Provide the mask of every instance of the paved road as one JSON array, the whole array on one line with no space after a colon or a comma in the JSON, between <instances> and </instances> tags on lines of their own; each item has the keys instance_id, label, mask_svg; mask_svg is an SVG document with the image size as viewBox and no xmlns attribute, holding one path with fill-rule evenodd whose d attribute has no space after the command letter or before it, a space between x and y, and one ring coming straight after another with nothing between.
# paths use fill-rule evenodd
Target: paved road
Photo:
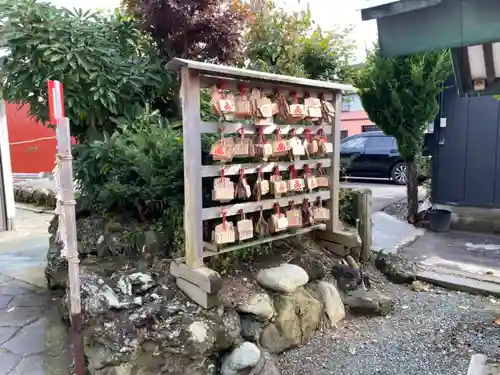
<instances>
[{"instance_id":1,"label":"paved road","mask_svg":"<svg viewBox=\"0 0 500 375\"><path fill-rule=\"evenodd\" d=\"M16 231L0 233L0 375L61 375L69 373L66 330L54 310L54 306L46 289L43 271L48 244L47 228L52 215L31 212L17 209L16 214Z\"/></svg>"},{"instance_id":2,"label":"paved road","mask_svg":"<svg viewBox=\"0 0 500 375\"><path fill-rule=\"evenodd\" d=\"M355 180L357 181L342 182L340 186L344 187L360 189L372 189L372 212L380 211L389 205L405 198L406 196L406 187L404 186L394 184L388 181L369 181Z\"/></svg>"}]
</instances>

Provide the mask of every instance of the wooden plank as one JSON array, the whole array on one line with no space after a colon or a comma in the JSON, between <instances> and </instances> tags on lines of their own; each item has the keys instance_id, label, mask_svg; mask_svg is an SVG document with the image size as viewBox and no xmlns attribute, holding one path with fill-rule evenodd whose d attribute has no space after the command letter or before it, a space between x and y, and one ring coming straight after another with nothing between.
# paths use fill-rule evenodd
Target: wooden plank
<instances>
[{"instance_id":1,"label":"wooden plank","mask_svg":"<svg viewBox=\"0 0 500 375\"><path fill-rule=\"evenodd\" d=\"M362 241L360 259L360 261L365 262L369 260L371 255L372 235L372 226L371 205L371 201L372 193L370 189L362 189L357 196L357 215L360 220L359 221L358 231Z\"/></svg>"},{"instance_id":2,"label":"wooden plank","mask_svg":"<svg viewBox=\"0 0 500 375\"><path fill-rule=\"evenodd\" d=\"M195 130L200 121L200 113L199 76L186 67L181 68L181 92L183 127L183 134L190 134L183 137L184 161L184 197L185 201L184 208L185 253L187 266L191 268L200 268L203 264L202 254L203 250L202 240L203 228L202 221L193 219L201 217L202 205L202 181L199 175L201 164L201 134Z\"/></svg>"},{"instance_id":3,"label":"wooden plank","mask_svg":"<svg viewBox=\"0 0 500 375\"><path fill-rule=\"evenodd\" d=\"M342 230L337 230L332 232L328 231L318 232L314 235L319 239L328 242L340 244L347 247L352 248L360 246L362 243L359 235L356 231Z\"/></svg>"},{"instance_id":4,"label":"wooden plank","mask_svg":"<svg viewBox=\"0 0 500 375\"><path fill-rule=\"evenodd\" d=\"M318 224L310 227L302 228L293 231L258 239L251 241L246 242L219 249L215 252L210 250L203 253L203 257L205 258L226 253L243 249L252 246L262 245L263 244L280 240L294 236L309 233L315 231L323 231L325 228L325 224ZM175 260L179 262L184 260L184 258L179 258ZM210 248L213 248L214 244L208 244Z\"/></svg>"},{"instance_id":5,"label":"wooden plank","mask_svg":"<svg viewBox=\"0 0 500 375\"><path fill-rule=\"evenodd\" d=\"M330 209L331 219L328 223L327 228L328 231L333 232L339 229L339 200L340 182L339 178L340 172L340 132L341 128L342 98L340 93L336 95L335 102L335 108L336 112L335 121L335 125L332 138L333 147L333 151L330 155L331 160L330 177Z\"/></svg>"},{"instance_id":6,"label":"wooden plank","mask_svg":"<svg viewBox=\"0 0 500 375\"><path fill-rule=\"evenodd\" d=\"M215 271L211 269L206 267L194 268L189 268L183 263L173 261L170 265L170 271L171 275L177 278L181 278L194 284L204 291L210 294L218 292L222 287L222 281L219 274Z\"/></svg>"},{"instance_id":7,"label":"wooden plank","mask_svg":"<svg viewBox=\"0 0 500 375\"><path fill-rule=\"evenodd\" d=\"M272 209L277 202L281 207L288 206L290 201L293 201L297 204L302 203L304 199L308 199L311 203L319 197L323 200L330 199L331 195L330 191L319 191L317 192L284 197L279 199L269 199L258 202L256 201L248 202L209 208L203 208L201 215L202 220L208 220L217 218L221 218L221 212L225 211L227 216L239 215L241 210L246 213ZM190 221L197 221L192 219L201 216L193 216Z\"/></svg>"},{"instance_id":8,"label":"wooden plank","mask_svg":"<svg viewBox=\"0 0 500 375\"><path fill-rule=\"evenodd\" d=\"M351 85L295 77L237 68L216 64L212 64L190 60L175 58L167 63L166 67L168 70L177 71L182 69L182 67L187 67L195 70L202 74L234 79L241 80L248 80L266 82L271 84L284 85L290 85L298 88L307 89L322 89L325 91L333 91L338 90L354 92L357 90Z\"/></svg>"},{"instance_id":9,"label":"wooden plank","mask_svg":"<svg viewBox=\"0 0 500 375\"><path fill-rule=\"evenodd\" d=\"M285 97L289 97L292 91L296 92L297 97L301 98L305 96L306 93L315 97L321 97L328 101L333 99L332 91L324 93L324 89L306 89L302 90L293 85L273 84L256 81L246 81L224 78L222 79L219 77L211 75L204 75L200 77L201 80L200 84L202 88L209 88L222 83L224 84L224 88L234 93L239 93L240 87L242 84L245 88L245 92L250 92L254 87L264 92L265 96L273 96L276 92L276 88L279 88L281 93Z\"/></svg>"},{"instance_id":10,"label":"wooden plank","mask_svg":"<svg viewBox=\"0 0 500 375\"><path fill-rule=\"evenodd\" d=\"M330 159L322 158L324 159L317 159L305 160L290 162L271 162L251 163L224 165L206 165L201 167L201 177L208 177L219 176L223 170L225 176L238 175L243 168L245 175L257 173L257 169L260 168L263 173L269 173L274 171L275 167L279 167L280 171L287 171L293 164L296 170L302 170L307 165L312 169L316 169L319 163L325 168L330 167L331 163Z\"/></svg>"},{"instance_id":11,"label":"wooden plank","mask_svg":"<svg viewBox=\"0 0 500 375\"><path fill-rule=\"evenodd\" d=\"M219 132L221 128L226 133L237 133L242 127L245 131L245 134L257 134L258 132L257 128L254 124L237 122L231 123L205 122L201 122L195 131L201 133L210 134ZM261 126L265 135L266 134L273 134L278 127L280 129L280 133L284 135L289 133L293 129L295 129L298 135L305 134L305 129L309 129L312 134L316 134L319 130L323 130L326 135L332 134L334 126L328 125L279 125L273 124L275 125Z\"/></svg>"}]
</instances>

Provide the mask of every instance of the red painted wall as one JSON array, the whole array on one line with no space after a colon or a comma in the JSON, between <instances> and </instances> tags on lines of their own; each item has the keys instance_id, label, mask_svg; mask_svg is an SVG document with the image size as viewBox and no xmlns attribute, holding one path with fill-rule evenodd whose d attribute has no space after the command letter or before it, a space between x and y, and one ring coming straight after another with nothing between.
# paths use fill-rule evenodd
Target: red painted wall
<instances>
[{"instance_id":1,"label":"red painted wall","mask_svg":"<svg viewBox=\"0 0 500 375\"><path fill-rule=\"evenodd\" d=\"M361 133L363 125L373 125L373 123L369 120L368 116L365 111L361 110L356 111L342 112L341 117L341 130L348 130L348 136Z\"/></svg>"},{"instance_id":2,"label":"red painted wall","mask_svg":"<svg viewBox=\"0 0 500 375\"><path fill-rule=\"evenodd\" d=\"M43 125L32 118L29 117L29 106L19 107L15 104L6 103L6 111L10 148L11 164L13 173L28 173L51 172L54 167L56 144L55 131Z\"/></svg>"}]
</instances>

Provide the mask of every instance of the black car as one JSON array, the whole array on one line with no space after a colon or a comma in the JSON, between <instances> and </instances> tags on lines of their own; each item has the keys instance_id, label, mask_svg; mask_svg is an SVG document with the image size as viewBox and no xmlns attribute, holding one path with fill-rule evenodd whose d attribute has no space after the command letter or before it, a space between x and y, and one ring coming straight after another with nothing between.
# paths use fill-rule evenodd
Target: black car
<instances>
[{"instance_id":1,"label":"black car","mask_svg":"<svg viewBox=\"0 0 500 375\"><path fill-rule=\"evenodd\" d=\"M341 142L340 152L341 154L341 162L345 175L357 177L389 178L396 183L401 185L406 183L405 165L398 151L395 137L387 136L382 131L375 131L371 132L363 133L344 138Z\"/></svg>"}]
</instances>

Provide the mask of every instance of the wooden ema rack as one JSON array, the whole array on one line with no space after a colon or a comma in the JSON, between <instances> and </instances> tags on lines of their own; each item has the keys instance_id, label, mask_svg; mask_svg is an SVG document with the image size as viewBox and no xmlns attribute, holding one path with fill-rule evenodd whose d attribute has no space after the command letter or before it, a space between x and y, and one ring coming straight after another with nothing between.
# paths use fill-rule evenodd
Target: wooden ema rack
<instances>
[{"instance_id":1,"label":"wooden ema rack","mask_svg":"<svg viewBox=\"0 0 500 375\"><path fill-rule=\"evenodd\" d=\"M177 278L177 285L192 299L205 308L211 307L216 301L216 295L221 285L218 273L202 265L204 258L313 231L324 231L323 235L340 231L338 215L339 207L340 116L342 92L351 92L356 91L352 86L260 72L181 59L173 59L167 65L168 70L180 72L183 125L184 172L185 206L184 211L185 257L177 260L171 264L171 274ZM241 84L250 89L257 88L265 93L274 93L277 88L283 92L293 90L300 97L306 93L333 102L336 112L335 123L318 126L290 125L275 125L259 126L265 134L271 134L278 128L283 135L294 129L299 136L307 128L315 133L320 129L330 138L333 145L333 152L320 159L285 162L259 162L242 164L234 161L230 164L218 165L202 165L201 134L217 134L222 126L225 133L236 133L243 127L245 134L254 134L258 131L255 125L243 122L203 122L200 116L200 90L216 85L224 80L225 88L237 92ZM250 201L207 208L203 208L202 193L202 177L219 177L222 169L225 176L238 175L243 168L245 175L257 173L259 167L264 173L273 171L277 166L281 172L293 165L296 170L302 170L304 165L319 164L330 169L329 178L330 190L295 195L278 199L274 198L264 198L260 201ZM292 200L299 203L306 199L313 201L318 197L329 203L330 219L327 223L318 224L232 245L222 248L203 240L203 220L221 219L221 211L229 216L271 209L277 204L284 208Z\"/></svg>"}]
</instances>

